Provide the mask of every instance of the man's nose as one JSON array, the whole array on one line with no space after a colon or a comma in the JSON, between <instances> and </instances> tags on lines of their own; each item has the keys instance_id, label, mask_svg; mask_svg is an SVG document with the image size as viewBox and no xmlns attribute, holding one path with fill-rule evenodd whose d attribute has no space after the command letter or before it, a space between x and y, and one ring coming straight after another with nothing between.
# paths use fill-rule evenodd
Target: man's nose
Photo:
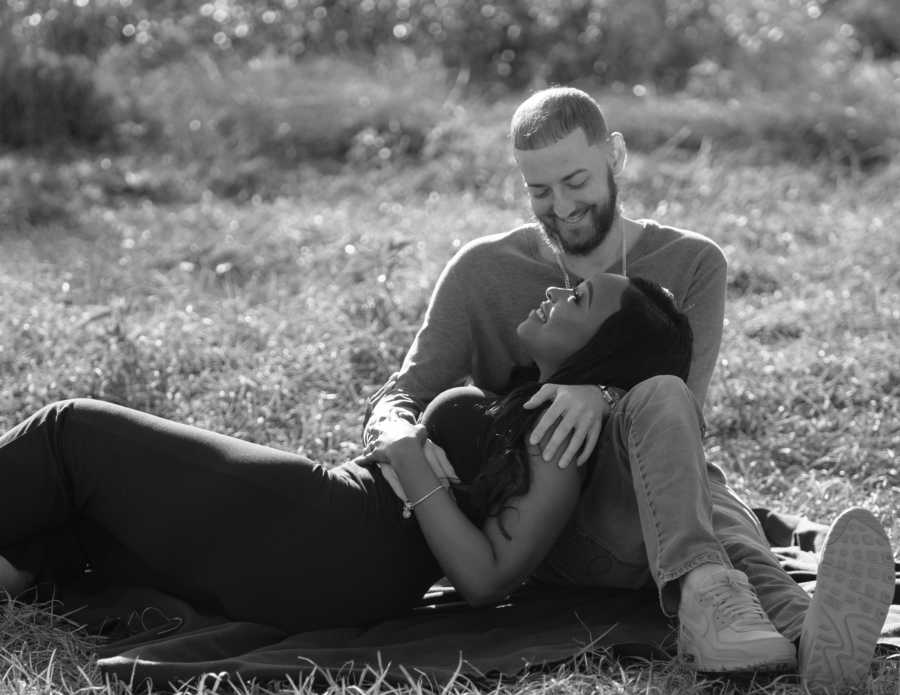
<instances>
[{"instance_id":1,"label":"man's nose","mask_svg":"<svg viewBox=\"0 0 900 695\"><path fill-rule=\"evenodd\" d=\"M561 192L554 192L554 213L557 218L564 219L568 218L575 211L576 206L573 200L568 196Z\"/></svg>"}]
</instances>

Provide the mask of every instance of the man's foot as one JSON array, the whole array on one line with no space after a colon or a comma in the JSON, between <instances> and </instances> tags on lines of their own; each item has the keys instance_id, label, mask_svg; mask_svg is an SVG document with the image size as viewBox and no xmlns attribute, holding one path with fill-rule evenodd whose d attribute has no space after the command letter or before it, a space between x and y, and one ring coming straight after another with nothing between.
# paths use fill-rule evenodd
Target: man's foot
<instances>
[{"instance_id":1,"label":"man's foot","mask_svg":"<svg viewBox=\"0 0 900 695\"><path fill-rule=\"evenodd\" d=\"M745 574L737 570L721 567L707 573L697 582L684 581L678 615L680 623L678 653L698 670L707 672L790 671L796 668L796 650L792 642L778 632L765 614Z\"/></svg>"},{"instance_id":2,"label":"man's foot","mask_svg":"<svg viewBox=\"0 0 900 695\"><path fill-rule=\"evenodd\" d=\"M812 693L843 692L859 685L868 674L875 648L894 594L894 559L889 541L879 521L866 510L855 508L843 512L831 526L820 555L816 585L810 607L804 620L799 649L799 666L801 678Z\"/></svg>"}]
</instances>

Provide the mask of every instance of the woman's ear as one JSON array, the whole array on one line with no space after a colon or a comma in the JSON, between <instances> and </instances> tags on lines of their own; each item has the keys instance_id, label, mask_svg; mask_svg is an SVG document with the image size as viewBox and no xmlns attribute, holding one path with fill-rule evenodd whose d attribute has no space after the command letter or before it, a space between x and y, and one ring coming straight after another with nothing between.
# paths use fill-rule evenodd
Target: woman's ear
<instances>
[{"instance_id":1,"label":"woman's ear","mask_svg":"<svg viewBox=\"0 0 900 695\"><path fill-rule=\"evenodd\" d=\"M614 176L618 176L623 172L627 162L627 149L624 137L620 132L614 131L609 136L610 146L610 165Z\"/></svg>"}]
</instances>

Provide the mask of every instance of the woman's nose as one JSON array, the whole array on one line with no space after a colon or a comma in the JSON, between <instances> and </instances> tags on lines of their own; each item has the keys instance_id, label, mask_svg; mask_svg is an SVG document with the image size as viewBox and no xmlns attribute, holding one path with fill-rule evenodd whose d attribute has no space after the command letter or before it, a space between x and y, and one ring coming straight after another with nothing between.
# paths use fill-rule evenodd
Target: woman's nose
<instances>
[{"instance_id":1,"label":"woman's nose","mask_svg":"<svg viewBox=\"0 0 900 695\"><path fill-rule=\"evenodd\" d=\"M568 294L570 291L563 288L555 287L548 287L545 293L546 298L551 301L557 301L560 297L562 295Z\"/></svg>"}]
</instances>

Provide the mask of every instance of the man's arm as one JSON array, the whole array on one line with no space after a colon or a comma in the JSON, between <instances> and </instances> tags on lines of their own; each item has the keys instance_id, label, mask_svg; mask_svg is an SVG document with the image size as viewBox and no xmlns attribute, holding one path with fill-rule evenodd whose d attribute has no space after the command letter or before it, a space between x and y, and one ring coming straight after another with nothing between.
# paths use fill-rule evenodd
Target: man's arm
<instances>
[{"instance_id":1,"label":"man's arm","mask_svg":"<svg viewBox=\"0 0 900 695\"><path fill-rule=\"evenodd\" d=\"M401 372L394 372L379 390L368 399L364 421L363 442L367 447L383 439L385 434L393 423L403 423L414 424L426 404L406 393L397 389L397 385Z\"/></svg>"},{"instance_id":2,"label":"man's arm","mask_svg":"<svg viewBox=\"0 0 900 695\"><path fill-rule=\"evenodd\" d=\"M680 307L689 320L693 335L692 358L687 384L702 407L718 357L722 337L724 317L727 265L724 255L716 245L708 241L683 264L683 272L690 278L682 292ZM537 443L548 431L554 434L542 448L545 460L556 458L564 468L573 460L579 465L585 462L593 449L603 423L614 403L622 394L602 390L600 385L587 386L546 384L524 406L528 408L535 408L545 404L552 399L552 403L532 431L530 442Z\"/></svg>"},{"instance_id":3,"label":"man's arm","mask_svg":"<svg viewBox=\"0 0 900 695\"><path fill-rule=\"evenodd\" d=\"M467 302L467 283L460 251L446 266L438 279L423 320L399 371L391 375L387 382L369 400L364 426L363 443L370 448L378 443L389 428L406 423L413 423L431 399L443 390L460 384L471 372L472 348Z\"/></svg>"},{"instance_id":4,"label":"man's arm","mask_svg":"<svg viewBox=\"0 0 900 695\"><path fill-rule=\"evenodd\" d=\"M726 290L727 263L722 251L713 244L709 244L698 257L687 292L681 302L680 308L687 315L693 334L692 360L687 384L702 408L718 358L723 332Z\"/></svg>"}]
</instances>

